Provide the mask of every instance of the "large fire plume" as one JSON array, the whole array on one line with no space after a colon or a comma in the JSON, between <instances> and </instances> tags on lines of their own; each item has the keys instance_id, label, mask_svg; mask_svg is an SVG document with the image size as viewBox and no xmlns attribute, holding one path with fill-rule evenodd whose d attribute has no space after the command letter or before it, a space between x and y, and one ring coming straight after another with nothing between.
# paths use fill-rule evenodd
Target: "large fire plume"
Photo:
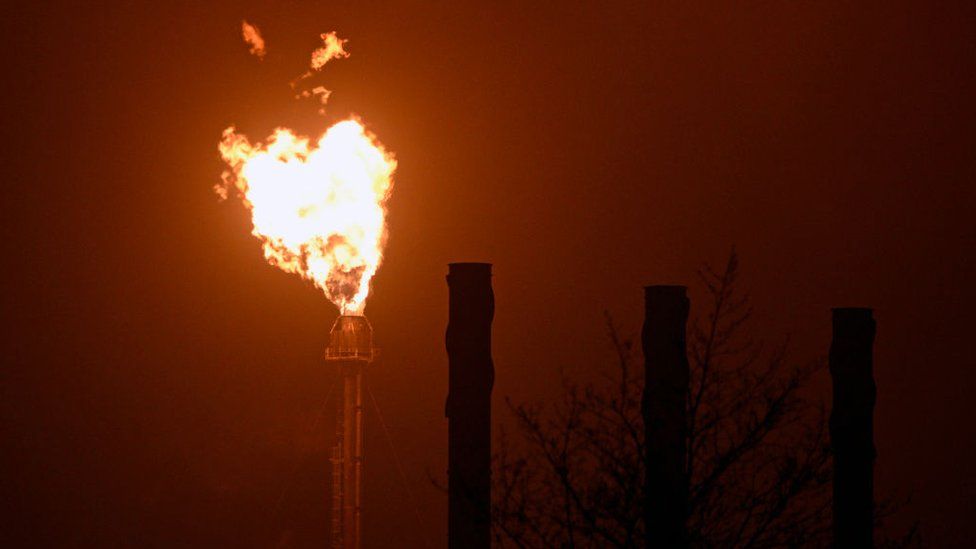
<instances>
[{"instance_id":1,"label":"large fire plume","mask_svg":"<svg viewBox=\"0 0 976 549\"><path fill-rule=\"evenodd\" d=\"M362 315L372 278L380 264L387 235L386 204L392 189L396 160L356 116L331 125L316 139L299 135L287 128L277 128L264 142L252 142L232 126L225 129L218 148L227 166L218 193L225 197L234 191L252 215L253 233L262 243L265 256L269 263L287 272L297 274L313 283L346 315Z\"/></svg>"}]
</instances>

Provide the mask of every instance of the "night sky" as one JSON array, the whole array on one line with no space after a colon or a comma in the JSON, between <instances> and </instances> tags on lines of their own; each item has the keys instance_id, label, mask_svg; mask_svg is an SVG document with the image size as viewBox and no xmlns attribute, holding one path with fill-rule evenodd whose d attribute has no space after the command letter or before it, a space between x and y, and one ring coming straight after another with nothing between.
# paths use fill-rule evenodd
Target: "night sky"
<instances>
[{"instance_id":1,"label":"night sky","mask_svg":"<svg viewBox=\"0 0 976 549\"><path fill-rule=\"evenodd\" d=\"M976 540L976 440L974 328L976 261L976 7L972 4L767 2L719 6L624 2L545 8L517 3L297 2L20 5L4 9L5 66L2 398L4 542L40 546L302 546L326 539L331 407L316 420L333 376L320 358L337 309L311 286L266 264L239 201L220 202L212 190L223 168L216 144L228 124L261 138L279 124L315 134L337 119L356 112L398 158L387 251L366 307L382 356L368 376L417 503L405 491L375 413L367 419L366 547L446 545L446 495L434 484L446 480L446 263L483 260L494 264L495 422L506 424L505 399L545 401L557 394L561 372L578 380L612 359L601 316L609 310L628 333L640 330L643 284L691 284L692 308L703 299L694 274L704 262L721 263L735 245L755 308L755 335L775 343L789 334L793 358L803 363L827 355L831 306L870 306L876 310L876 495L913 496L892 526L919 520L924 541L934 547L966 546ZM320 78L333 92L326 121L293 97L287 83L304 70L320 33L334 30L347 39L351 57L329 64ZM239 33L242 18L261 27L269 53L262 62L249 55ZM813 387L830 403L826 370Z\"/></svg>"}]
</instances>

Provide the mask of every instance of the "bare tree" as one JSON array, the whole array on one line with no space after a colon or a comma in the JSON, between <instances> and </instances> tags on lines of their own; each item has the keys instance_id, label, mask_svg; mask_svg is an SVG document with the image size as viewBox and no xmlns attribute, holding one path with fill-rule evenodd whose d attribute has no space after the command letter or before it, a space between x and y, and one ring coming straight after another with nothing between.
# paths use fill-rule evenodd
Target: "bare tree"
<instances>
[{"instance_id":1,"label":"bare tree","mask_svg":"<svg viewBox=\"0 0 976 549\"><path fill-rule=\"evenodd\" d=\"M808 401L802 393L803 386L823 361L798 366L788 359L786 342L768 350L745 333L751 314L748 297L737 291L738 259L734 251L721 272L706 266L698 274L708 297L704 315L692 323L689 335L689 360L692 374L688 402L689 529L694 547L766 547L827 545L830 528L830 465L824 409ZM497 545L521 547L640 547L643 539L642 494L643 429L640 411L642 376L635 363L633 338L622 338L608 315L607 326L617 364L601 383L576 384L565 381L562 400L554 407L508 403L516 418L518 445L505 436L495 460L493 531Z\"/></svg>"}]
</instances>

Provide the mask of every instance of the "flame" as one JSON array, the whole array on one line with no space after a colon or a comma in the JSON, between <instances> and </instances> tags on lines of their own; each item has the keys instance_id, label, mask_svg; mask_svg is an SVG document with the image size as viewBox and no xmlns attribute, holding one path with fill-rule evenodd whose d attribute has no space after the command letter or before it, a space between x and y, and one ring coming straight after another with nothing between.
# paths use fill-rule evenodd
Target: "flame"
<instances>
[{"instance_id":1,"label":"flame","mask_svg":"<svg viewBox=\"0 0 976 549\"><path fill-rule=\"evenodd\" d=\"M304 90L296 95L295 98L297 99L317 97L321 106L318 110L318 114L325 115L325 107L327 104L332 92L323 86L317 86L309 90Z\"/></svg>"},{"instance_id":2,"label":"flame","mask_svg":"<svg viewBox=\"0 0 976 549\"><path fill-rule=\"evenodd\" d=\"M310 281L338 306L342 314L362 314L372 278L380 264L387 235L386 204L392 189L396 160L356 118L332 124L315 142L284 127L275 130L264 143L252 143L232 126L225 130L219 146L220 153L228 168L223 175L223 185L217 188L223 197L233 188L252 214L253 234L262 241L265 256L270 264Z\"/></svg>"},{"instance_id":3,"label":"flame","mask_svg":"<svg viewBox=\"0 0 976 549\"><path fill-rule=\"evenodd\" d=\"M249 53L263 60L266 53L265 42L257 26L248 23L246 20L242 22L242 38L249 47Z\"/></svg>"},{"instance_id":4,"label":"flame","mask_svg":"<svg viewBox=\"0 0 976 549\"><path fill-rule=\"evenodd\" d=\"M334 31L321 34L320 37L323 41L323 46L313 51L311 55L311 61L310 65L311 69L317 71L321 70L324 65L333 59L340 58L348 58L350 54L345 51L344 46L348 40L339 38Z\"/></svg>"},{"instance_id":5,"label":"flame","mask_svg":"<svg viewBox=\"0 0 976 549\"><path fill-rule=\"evenodd\" d=\"M321 71L326 64L335 59L342 58L347 58L351 55L343 49L348 40L339 38L335 31L320 34L323 45L312 52L309 69L290 83L291 87L295 89L303 81L313 76L315 72ZM317 97L320 103L319 114L325 115L325 109L332 92L323 86L316 86L310 90L306 89L296 94L295 99Z\"/></svg>"},{"instance_id":6,"label":"flame","mask_svg":"<svg viewBox=\"0 0 976 549\"><path fill-rule=\"evenodd\" d=\"M265 256L269 263L312 282L345 314L361 315L372 278L380 264L386 239L386 204L392 189L396 160L356 117L331 125L315 142L286 128L278 128L264 142L253 143L232 126L225 129L218 148L227 168L215 190L224 199L234 189L252 215L252 234L262 241ZM331 32L320 35L324 45L313 51L308 71L290 84L292 88L334 59L350 57L344 48L345 40ZM264 42L257 28L243 21L242 32L254 55L264 57ZM331 91L321 85L299 93L296 98L318 97L322 115Z\"/></svg>"}]
</instances>

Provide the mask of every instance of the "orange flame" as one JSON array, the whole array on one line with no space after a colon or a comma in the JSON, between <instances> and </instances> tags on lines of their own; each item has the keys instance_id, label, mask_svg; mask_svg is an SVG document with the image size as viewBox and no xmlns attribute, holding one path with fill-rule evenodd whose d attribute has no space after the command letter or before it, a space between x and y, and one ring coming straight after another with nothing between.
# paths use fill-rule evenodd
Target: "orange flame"
<instances>
[{"instance_id":1,"label":"orange flame","mask_svg":"<svg viewBox=\"0 0 976 549\"><path fill-rule=\"evenodd\" d=\"M227 167L222 176L223 183L214 189L224 199L233 188L252 215L253 234L262 241L265 256L269 263L312 282L345 314L361 315L372 278L380 264L386 239L386 204L392 189L396 160L356 117L332 125L314 142L285 128L279 128L263 143L252 143L232 126L225 129L218 148ZM349 56L343 46L346 41L329 32L321 35L323 46L313 52L309 71L297 80L302 80L321 68L332 59ZM243 22L244 38L261 57L264 53L264 43L256 27ZM319 97L323 113L330 91L320 85L295 97Z\"/></svg>"},{"instance_id":2,"label":"orange flame","mask_svg":"<svg viewBox=\"0 0 976 549\"><path fill-rule=\"evenodd\" d=\"M318 113L324 115L325 113L325 107L327 104L332 92L323 86L317 86L309 90L304 90L295 96L296 99L317 97L321 106L318 110Z\"/></svg>"},{"instance_id":3,"label":"orange flame","mask_svg":"<svg viewBox=\"0 0 976 549\"><path fill-rule=\"evenodd\" d=\"M223 193L233 187L252 214L253 234L262 241L266 260L284 271L297 274L310 281L338 306L342 314L362 314L372 278L381 262L386 236L386 203L392 189L396 160L356 118L333 124L315 143L284 128L277 129L264 144L251 142L232 127L226 128L219 146L220 152L229 169L223 173Z\"/></svg>"},{"instance_id":4,"label":"orange flame","mask_svg":"<svg viewBox=\"0 0 976 549\"><path fill-rule=\"evenodd\" d=\"M340 58L348 58L349 54L344 50L344 44L349 41L338 37L335 31L321 34L320 37L323 41L323 46L313 51L311 55L311 69L316 71L321 70L324 65L333 59Z\"/></svg>"},{"instance_id":5,"label":"orange flame","mask_svg":"<svg viewBox=\"0 0 976 549\"><path fill-rule=\"evenodd\" d=\"M323 45L312 52L309 69L290 83L293 90L301 82L313 76L314 72L321 71L326 64L335 59L347 58L351 55L345 50L345 45L349 40L337 37L336 31L320 34ZM325 114L325 107L332 92L321 85L308 90L302 91L295 96L296 99L303 98L317 97L322 107L318 110L319 114Z\"/></svg>"},{"instance_id":6,"label":"orange flame","mask_svg":"<svg viewBox=\"0 0 976 549\"><path fill-rule=\"evenodd\" d=\"M251 24L246 21L242 21L242 37L249 47L249 52L262 60L266 54L265 42L259 30L256 26Z\"/></svg>"}]
</instances>

